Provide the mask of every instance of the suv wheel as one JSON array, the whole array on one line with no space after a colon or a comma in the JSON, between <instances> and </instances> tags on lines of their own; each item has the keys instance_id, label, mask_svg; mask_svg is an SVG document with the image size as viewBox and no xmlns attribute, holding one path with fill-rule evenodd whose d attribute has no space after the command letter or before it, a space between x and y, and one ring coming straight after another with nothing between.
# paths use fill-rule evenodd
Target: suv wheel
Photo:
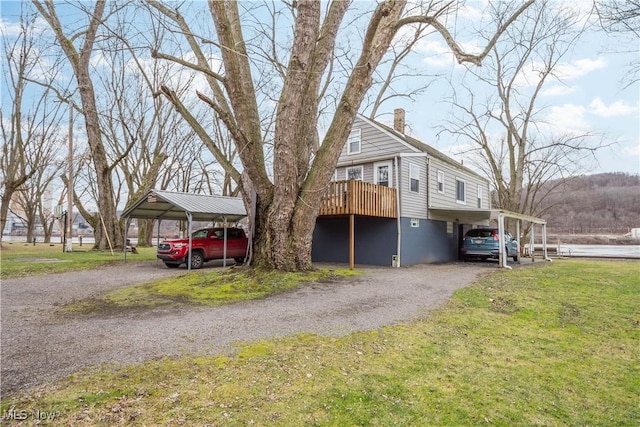
<instances>
[{"instance_id":1,"label":"suv wheel","mask_svg":"<svg viewBox=\"0 0 640 427\"><path fill-rule=\"evenodd\" d=\"M203 266L204 262L204 258L201 252L197 251L191 254L191 268L194 269L199 269Z\"/></svg>"}]
</instances>

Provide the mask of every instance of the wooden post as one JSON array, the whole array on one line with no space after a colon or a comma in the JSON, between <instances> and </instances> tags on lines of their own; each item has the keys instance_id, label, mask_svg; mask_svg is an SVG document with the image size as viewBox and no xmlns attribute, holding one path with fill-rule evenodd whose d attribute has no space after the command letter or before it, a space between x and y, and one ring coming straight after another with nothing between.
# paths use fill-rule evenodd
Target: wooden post
<instances>
[{"instance_id":1,"label":"wooden post","mask_svg":"<svg viewBox=\"0 0 640 427\"><path fill-rule=\"evenodd\" d=\"M350 226L349 247L349 265L351 270L355 269L354 268L354 257L355 247L354 242L355 238L354 225L354 214L350 214L349 219L350 217L350 223L349 228Z\"/></svg>"}]
</instances>

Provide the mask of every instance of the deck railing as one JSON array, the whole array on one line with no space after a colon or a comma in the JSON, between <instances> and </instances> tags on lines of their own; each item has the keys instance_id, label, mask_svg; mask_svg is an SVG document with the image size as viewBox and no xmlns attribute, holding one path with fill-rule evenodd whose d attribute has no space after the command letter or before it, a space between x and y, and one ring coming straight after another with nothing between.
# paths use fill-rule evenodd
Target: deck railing
<instances>
[{"instance_id":1,"label":"deck railing","mask_svg":"<svg viewBox=\"0 0 640 427\"><path fill-rule=\"evenodd\" d=\"M355 180L331 182L328 190L322 200L319 215L321 216L344 215L352 214L378 217L397 218L397 198L396 189Z\"/></svg>"}]
</instances>

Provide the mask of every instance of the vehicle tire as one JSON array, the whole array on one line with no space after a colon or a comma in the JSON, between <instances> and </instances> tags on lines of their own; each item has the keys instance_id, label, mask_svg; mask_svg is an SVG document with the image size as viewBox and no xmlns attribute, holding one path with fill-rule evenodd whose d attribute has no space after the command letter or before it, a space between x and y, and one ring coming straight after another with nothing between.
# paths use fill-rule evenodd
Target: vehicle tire
<instances>
[{"instance_id":1,"label":"vehicle tire","mask_svg":"<svg viewBox=\"0 0 640 427\"><path fill-rule=\"evenodd\" d=\"M244 262L244 257L237 257L233 259L235 260L234 261L238 264L243 264Z\"/></svg>"},{"instance_id":2,"label":"vehicle tire","mask_svg":"<svg viewBox=\"0 0 640 427\"><path fill-rule=\"evenodd\" d=\"M517 254L513 256L513 260L514 262L518 262L519 257Z\"/></svg>"},{"instance_id":3,"label":"vehicle tire","mask_svg":"<svg viewBox=\"0 0 640 427\"><path fill-rule=\"evenodd\" d=\"M191 255L191 269L199 269L203 266L204 262L204 258L203 254L199 251L193 251Z\"/></svg>"},{"instance_id":4,"label":"vehicle tire","mask_svg":"<svg viewBox=\"0 0 640 427\"><path fill-rule=\"evenodd\" d=\"M168 268L178 268L179 266L179 264L173 263L166 263L165 261L165 266Z\"/></svg>"}]
</instances>

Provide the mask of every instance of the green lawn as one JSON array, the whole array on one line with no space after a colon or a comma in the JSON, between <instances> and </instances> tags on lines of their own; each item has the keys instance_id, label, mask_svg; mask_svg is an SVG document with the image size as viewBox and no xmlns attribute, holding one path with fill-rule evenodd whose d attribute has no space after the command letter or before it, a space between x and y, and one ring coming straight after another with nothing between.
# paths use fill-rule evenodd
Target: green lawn
<instances>
[{"instance_id":1,"label":"green lawn","mask_svg":"<svg viewBox=\"0 0 640 427\"><path fill-rule=\"evenodd\" d=\"M3 242L0 251L0 278L5 278L26 276L87 269L103 265L107 265L124 262L124 255L122 251L96 251L91 250L91 245L80 246L75 244L72 252L65 253L61 244L52 244L38 243L34 245L23 242ZM127 254L128 261L155 260L156 248L138 248L138 254Z\"/></svg>"},{"instance_id":2,"label":"green lawn","mask_svg":"<svg viewBox=\"0 0 640 427\"><path fill-rule=\"evenodd\" d=\"M621 425L638 426L640 415L640 262L564 260L507 271L496 271L473 286L458 291L446 305L422 320L373 332L351 334L341 338L302 336L256 343L239 348L237 355L157 360L125 368L77 374L55 386L2 401L2 415L10 408L56 415L55 425L333 425L468 425L489 424L507 426L557 425L604 426Z\"/></svg>"}]
</instances>

